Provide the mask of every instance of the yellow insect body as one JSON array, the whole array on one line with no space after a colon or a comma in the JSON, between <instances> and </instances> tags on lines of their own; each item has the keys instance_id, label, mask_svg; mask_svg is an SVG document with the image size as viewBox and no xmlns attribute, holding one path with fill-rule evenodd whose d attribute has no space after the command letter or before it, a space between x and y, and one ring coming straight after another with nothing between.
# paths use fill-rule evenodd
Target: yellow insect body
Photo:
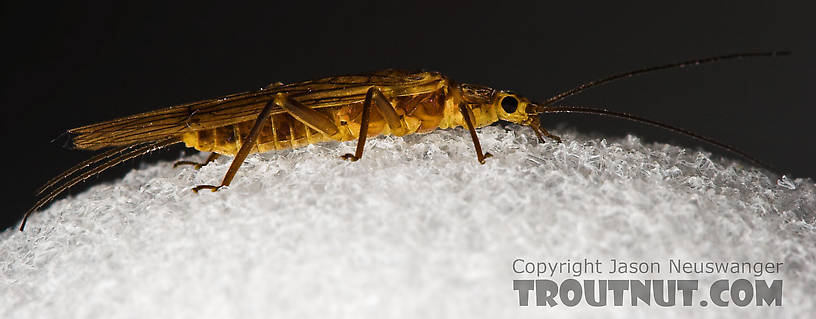
<instances>
[{"instance_id":1,"label":"yellow insect body","mask_svg":"<svg viewBox=\"0 0 816 319\"><path fill-rule=\"evenodd\" d=\"M367 88L361 92L356 89L344 89L340 87L337 92L343 94L351 94L352 98L344 99L341 104L332 100L317 101L308 94L294 98L318 111L331 120L338 129L337 134L329 135L321 132L285 112L281 112L271 115L262 128L256 144L251 153L300 147L305 145L327 141L343 141L356 140L359 136L364 100ZM424 72L411 75L424 83L409 90L402 90L401 95L394 94L399 88L394 87L378 86L386 96L400 118L400 130L393 131L379 112L372 112L369 122L368 136L389 135L401 136L414 133L430 131L438 127L462 125L462 117L456 118L457 110L451 95L447 94L448 84L446 78L434 73ZM242 143L241 136L247 136L255 121L254 119L230 125L184 133L183 140L187 146L202 151L233 155L238 152ZM290 87L306 85L301 83L282 87L276 89L284 91ZM354 80L354 77L344 77L343 80ZM313 82L307 84L315 87ZM331 78L336 82L339 78Z\"/></svg>"},{"instance_id":2,"label":"yellow insect body","mask_svg":"<svg viewBox=\"0 0 816 319\"><path fill-rule=\"evenodd\" d=\"M408 134L429 132L438 128L449 128L467 125L459 108L464 98L463 93L479 102L488 102L496 91L486 88L476 91L472 85L461 85L466 89L462 93L449 78L435 72L408 72L396 70L387 70L365 75L342 76L284 85L278 85L256 92L243 93L207 101L173 107L73 129L75 147L82 149L94 149L151 141L170 136L180 136L185 145L201 151L235 156L256 121L257 114L277 93L282 93L323 114L339 129L334 135L325 134L297 119L279 107L273 109L250 153L293 148L326 141L346 141L358 139L360 130L364 99L369 88L378 87L400 117L401 129L393 131L379 112L371 112L367 136L390 135L402 136ZM471 104L475 127L485 126L500 120L494 104Z\"/></svg>"},{"instance_id":3,"label":"yellow insect body","mask_svg":"<svg viewBox=\"0 0 816 319\"><path fill-rule=\"evenodd\" d=\"M345 154L342 158L354 161L362 158L366 137L389 134L399 136L416 133L425 133L440 128L466 127L471 135L478 161L482 164L491 154L482 152L475 128L503 120L529 126L543 143L545 136L560 142L560 138L540 127L538 113L583 113L624 118L672 130L712 144L740 155L759 166L770 167L740 151L708 138L665 124L627 114L594 108L553 105L558 102L585 89L618 79L659 70L689 66L736 58L787 55L787 51L743 53L688 61L632 71L589 82L554 96L540 104L535 104L518 95L481 86L456 82L436 72L411 72L396 70L384 70L368 74L332 77L284 85L277 83L257 91L234 94L219 98L190 103L93 124L69 130L74 148L86 150L107 150L75 166L49 181L38 190L38 195L44 194L26 213L20 228L22 230L29 215L74 185L122 162L180 142L198 150L213 153L205 163L182 163L204 165L221 154L235 156L220 186L200 185L192 190L209 189L214 191L229 185L247 154L291 148L327 141L358 141L355 154Z\"/></svg>"}]
</instances>

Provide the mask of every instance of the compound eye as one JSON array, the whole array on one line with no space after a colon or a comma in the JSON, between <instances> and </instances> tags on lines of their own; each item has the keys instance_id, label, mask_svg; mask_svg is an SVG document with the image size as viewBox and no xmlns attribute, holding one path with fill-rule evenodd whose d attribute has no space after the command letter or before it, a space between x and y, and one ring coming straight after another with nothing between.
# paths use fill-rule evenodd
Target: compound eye
<instances>
[{"instance_id":1,"label":"compound eye","mask_svg":"<svg viewBox=\"0 0 816 319\"><path fill-rule=\"evenodd\" d=\"M518 106L518 100L515 98L511 96L506 96L501 100L501 105L503 109L507 114L511 114L515 112L517 110Z\"/></svg>"}]
</instances>

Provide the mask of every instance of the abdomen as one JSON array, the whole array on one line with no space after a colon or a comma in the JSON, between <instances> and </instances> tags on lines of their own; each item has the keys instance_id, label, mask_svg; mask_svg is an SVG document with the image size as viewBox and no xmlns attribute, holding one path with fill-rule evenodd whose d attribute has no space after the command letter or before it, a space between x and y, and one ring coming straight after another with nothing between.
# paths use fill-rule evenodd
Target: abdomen
<instances>
[{"instance_id":1,"label":"abdomen","mask_svg":"<svg viewBox=\"0 0 816 319\"><path fill-rule=\"evenodd\" d=\"M256 145L252 148L251 153L296 148L319 142L357 140L360 128L363 102L341 106L318 109L332 120L339 129L338 135L330 136L313 129L286 113L273 115L267 118L262 128ZM398 135L428 132L437 129L445 118L445 95L442 89L433 92L417 95L388 99L400 117L401 125L407 129ZM237 153L256 120L251 120L212 129L201 130L185 133L182 138L187 146L205 152L214 152L226 155L233 155ZM372 106L370 117L368 135L370 137L386 134L394 134L376 108Z\"/></svg>"},{"instance_id":2,"label":"abdomen","mask_svg":"<svg viewBox=\"0 0 816 319\"><path fill-rule=\"evenodd\" d=\"M332 140L330 137L311 128L287 114L278 114L268 117L261 130L256 144L250 152L254 153L300 147L310 144ZM206 152L214 152L226 155L233 155L237 153L255 122L252 120L212 129L196 131L184 134L183 140L187 146Z\"/></svg>"}]
</instances>

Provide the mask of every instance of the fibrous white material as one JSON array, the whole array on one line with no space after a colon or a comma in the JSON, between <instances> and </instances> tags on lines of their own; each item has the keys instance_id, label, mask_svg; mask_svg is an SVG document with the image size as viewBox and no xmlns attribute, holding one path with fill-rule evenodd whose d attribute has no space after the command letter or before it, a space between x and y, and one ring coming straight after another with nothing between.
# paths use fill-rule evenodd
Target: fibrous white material
<instances>
[{"instance_id":1,"label":"fibrous white material","mask_svg":"<svg viewBox=\"0 0 816 319\"><path fill-rule=\"evenodd\" d=\"M706 154L662 144L644 145L635 137L612 141L563 133L564 144L538 143L530 130L514 126L479 129L482 146L495 156L478 165L468 133L460 129L403 137L370 138L363 159L352 164L337 157L352 151L355 143L330 143L248 157L230 188L217 192L191 193L192 185L219 183L231 160L225 157L197 171L189 167L174 170L164 161L131 172L122 179L58 201L30 219L25 233L10 229L0 235L0 312L5 318L124 317L424 317L428 318L584 316L602 314L614 317L693 316L700 317L800 317L816 312L816 188L810 179L776 181L758 171L730 162L710 159ZM697 262L718 261L784 262L780 272L756 278L784 280L783 307L710 307L611 306L541 307L519 307L513 279L567 279L569 275L551 278L513 272L513 261L519 258L532 261L596 260L663 261L674 258ZM753 275L679 274L634 274L627 276L598 275L576 279L698 279L703 293L716 278L754 279Z\"/></svg>"}]
</instances>

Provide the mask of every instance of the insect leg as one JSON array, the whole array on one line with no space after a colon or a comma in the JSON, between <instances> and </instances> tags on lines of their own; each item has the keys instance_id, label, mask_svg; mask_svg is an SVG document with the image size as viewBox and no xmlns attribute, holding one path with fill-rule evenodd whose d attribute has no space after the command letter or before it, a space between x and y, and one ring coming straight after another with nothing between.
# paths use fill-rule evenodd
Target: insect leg
<instances>
[{"instance_id":1,"label":"insect leg","mask_svg":"<svg viewBox=\"0 0 816 319\"><path fill-rule=\"evenodd\" d=\"M203 163L201 163L193 161L178 161L173 164L173 168L175 168L182 165L193 165L196 170L200 169L201 167L205 166L220 157L220 154L214 152L213 151Z\"/></svg>"},{"instance_id":2,"label":"insect leg","mask_svg":"<svg viewBox=\"0 0 816 319\"><path fill-rule=\"evenodd\" d=\"M276 99L268 102L257 118L249 134L245 139L238 152L235 156L224 178L219 186L207 185L199 185L193 188L192 190L197 193L200 189L209 189L214 192L218 190L224 186L228 186L252 148L255 144L260 133L261 129L269 116L273 107L276 103Z\"/></svg>"},{"instance_id":3,"label":"insect leg","mask_svg":"<svg viewBox=\"0 0 816 319\"><path fill-rule=\"evenodd\" d=\"M492 157L492 154L488 153L483 154L481 146L475 128L473 124L475 117L470 106L464 103L459 105L460 110L466 123L474 144L477 155L477 159L480 164L484 164L486 158Z\"/></svg>"},{"instance_id":4,"label":"insect leg","mask_svg":"<svg viewBox=\"0 0 816 319\"><path fill-rule=\"evenodd\" d=\"M371 87L367 92L363 105L363 109L361 121L361 125L355 154L344 154L340 158L351 161L356 161L362 158L363 153L370 121L370 111L372 103L376 105L377 109L384 118L391 131L396 135L400 136L405 134L405 129L402 125L400 118L394 108L379 89L375 87Z\"/></svg>"},{"instance_id":5,"label":"insect leg","mask_svg":"<svg viewBox=\"0 0 816 319\"><path fill-rule=\"evenodd\" d=\"M558 143L562 143L562 141L560 137L552 134L550 133L545 129L540 126L540 123L537 117L532 120L532 121L529 125L534 131L536 134L540 142L544 143L545 141L543 137L544 136L545 136L554 140Z\"/></svg>"},{"instance_id":6,"label":"insect leg","mask_svg":"<svg viewBox=\"0 0 816 319\"><path fill-rule=\"evenodd\" d=\"M278 93L275 97L274 102L283 109L290 115L301 122L314 129L326 135L333 136L339 133L339 128L324 114L309 107L290 97L289 97L282 93Z\"/></svg>"}]
</instances>

